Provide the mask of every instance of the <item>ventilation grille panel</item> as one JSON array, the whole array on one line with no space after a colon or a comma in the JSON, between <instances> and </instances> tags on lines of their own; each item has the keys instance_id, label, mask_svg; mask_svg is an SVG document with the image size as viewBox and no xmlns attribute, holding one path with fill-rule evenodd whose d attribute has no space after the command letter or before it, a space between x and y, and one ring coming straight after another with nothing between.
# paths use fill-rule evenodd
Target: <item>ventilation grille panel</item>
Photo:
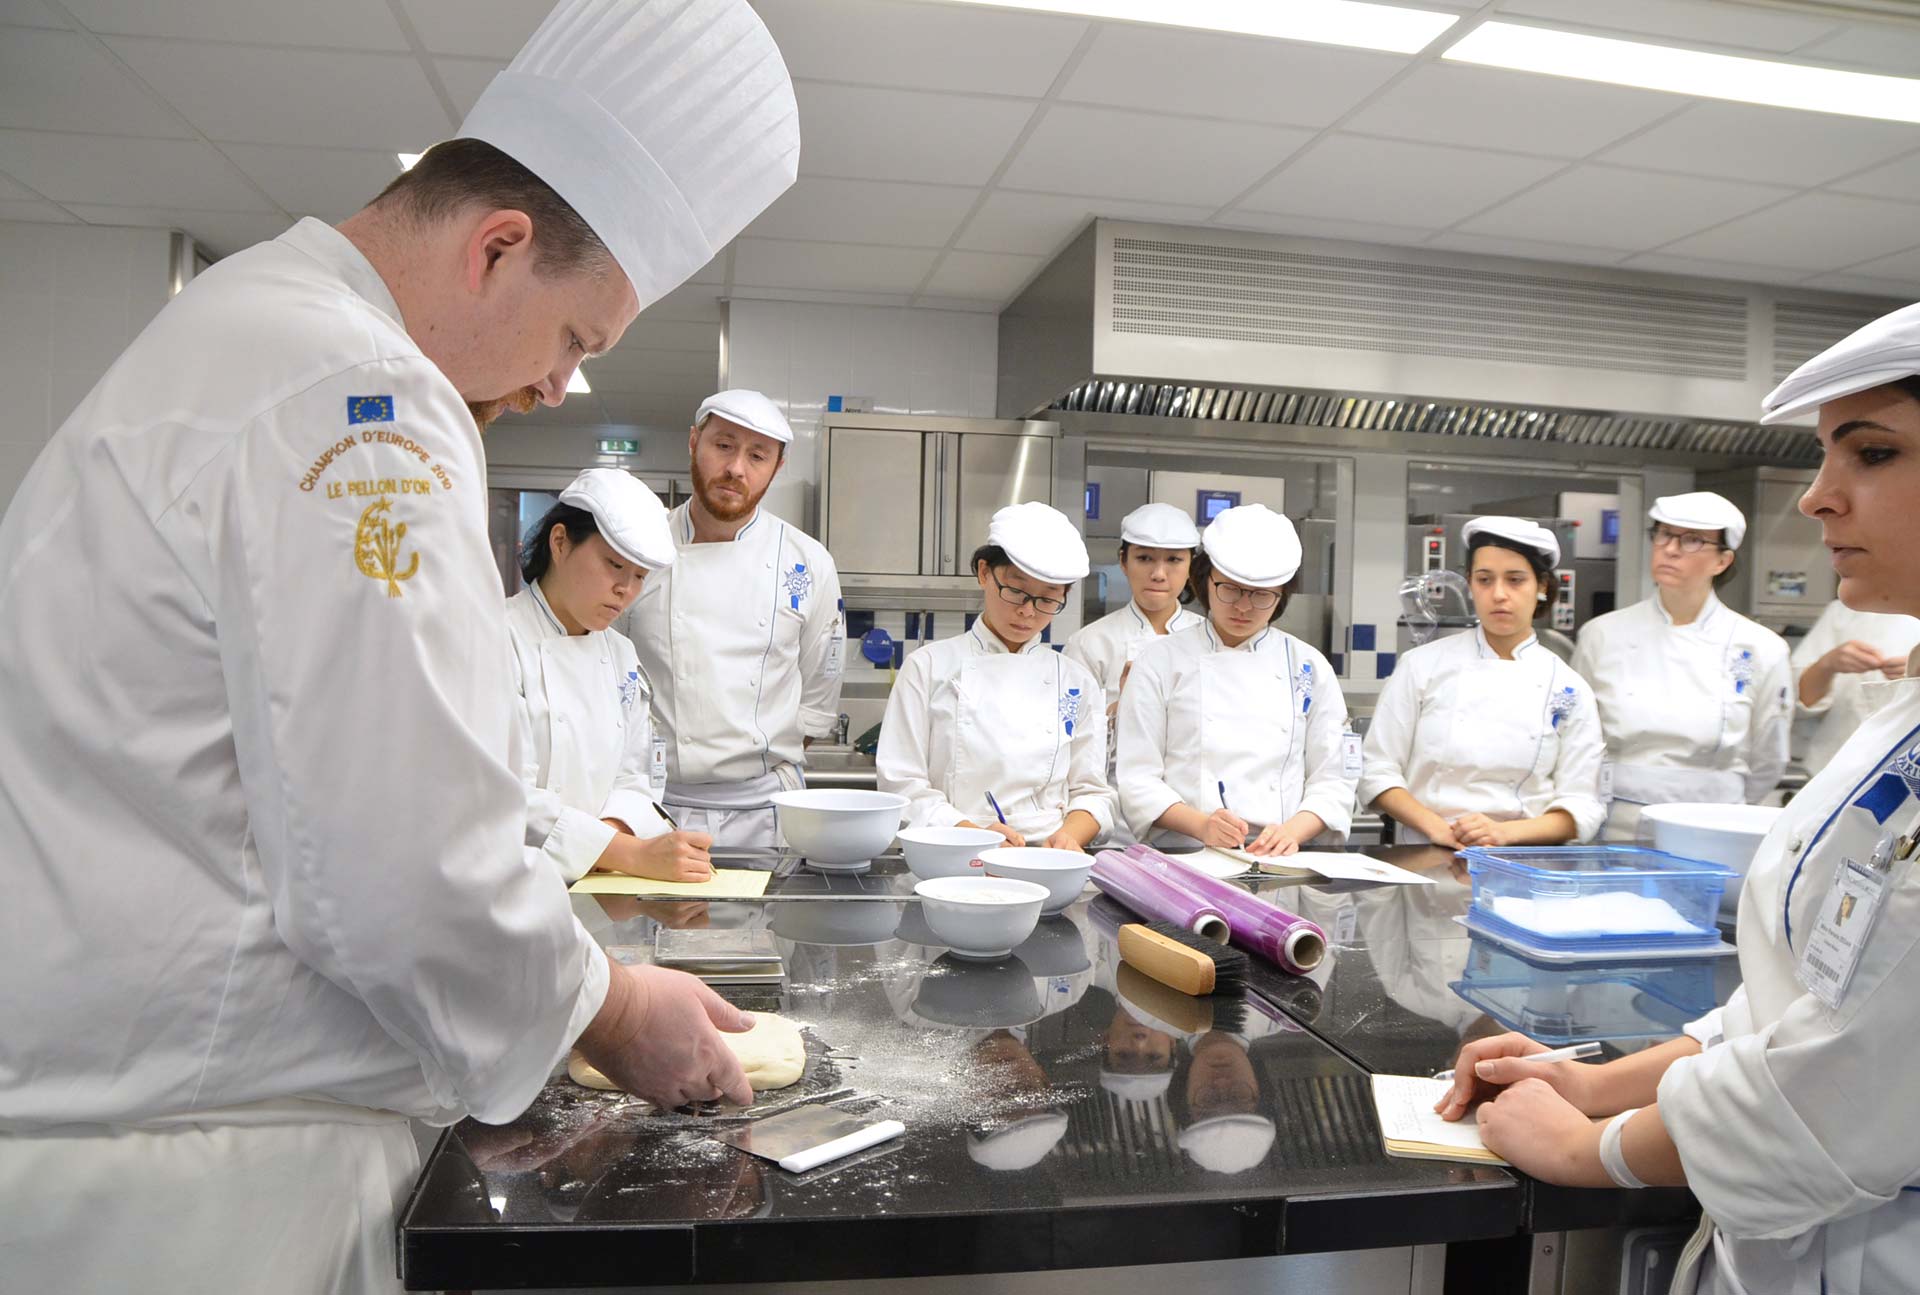
<instances>
[{"instance_id":1,"label":"ventilation grille panel","mask_svg":"<svg viewBox=\"0 0 1920 1295\"><path fill-rule=\"evenodd\" d=\"M1773 354L1773 380L1776 384L1789 376L1798 366L1861 327L1888 312L1884 307L1866 306L1859 307L1789 302L1778 302L1774 308Z\"/></svg>"},{"instance_id":2,"label":"ventilation grille panel","mask_svg":"<svg viewBox=\"0 0 1920 1295\"><path fill-rule=\"evenodd\" d=\"M1112 329L1118 333L1371 351L1746 381L1749 302L1738 295L1517 272L1118 236L1113 243Z\"/></svg>"}]
</instances>

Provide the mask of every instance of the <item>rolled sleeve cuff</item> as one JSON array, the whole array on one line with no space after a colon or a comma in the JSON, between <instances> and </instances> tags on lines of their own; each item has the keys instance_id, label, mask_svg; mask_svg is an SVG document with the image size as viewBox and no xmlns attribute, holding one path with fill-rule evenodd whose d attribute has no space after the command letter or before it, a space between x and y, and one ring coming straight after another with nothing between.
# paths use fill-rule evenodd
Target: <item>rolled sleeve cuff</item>
<instances>
[{"instance_id":1,"label":"rolled sleeve cuff","mask_svg":"<svg viewBox=\"0 0 1920 1295\"><path fill-rule=\"evenodd\" d=\"M1598 798L1581 795L1570 795L1557 798L1547 808L1547 812L1561 809L1574 819L1576 831L1575 842L1591 841L1606 818L1605 806Z\"/></svg>"},{"instance_id":2,"label":"rolled sleeve cuff","mask_svg":"<svg viewBox=\"0 0 1920 1295\"><path fill-rule=\"evenodd\" d=\"M560 814L542 846L543 853L557 865L564 879L571 885L589 872L616 835L616 829L597 818L578 810L568 808Z\"/></svg>"},{"instance_id":3,"label":"rolled sleeve cuff","mask_svg":"<svg viewBox=\"0 0 1920 1295\"><path fill-rule=\"evenodd\" d=\"M1389 772L1372 773L1363 775L1356 788L1356 798L1361 805L1370 805L1382 795L1394 789L1407 787L1407 780L1399 770Z\"/></svg>"},{"instance_id":4,"label":"rolled sleeve cuff","mask_svg":"<svg viewBox=\"0 0 1920 1295\"><path fill-rule=\"evenodd\" d=\"M1326 830L1344 836L1350 834L1352 823L1352 803L1350 798L1344 802L1330 795L1322 794L1311 794L1305 798L1299 808L1303 812L1310 812L1322 819Z\"/></svg>"},{"instance_id":5,"label":"rolled sleeve cuff","mask_svg":"<svg viewBox=\"0 0 1920 1295\"><path fill-rule=\"evenodd\" d=\"M1069 800L1066 807L1067 815L1077 811L1084 812L1094 818L1099 826L1099 832L1094 839L1098 840L1110 833L1114 825L1114 813L1113 798L1106 794L1087 794Z\"/></svg>"},{"instance_id":6,"label":"rolled sleeve cuff","mask_svg":"<svg viewBox=\"0 0 1920 1295\"><path fill-rule=\"evenodd\" d=\"M667 833L672 830L671 826L658 810L653 800L641 793L630 789L616 789L609 796L601 814L602 819L614 819L624 823L632 834L641 839L650 839Z\"/></svg>"},{"instance_id":7,"label":"rolled sleeve cuff","mask_svg":"<svg viewBox=\"0 0 1920 1295\"><path fill-rule=\"evenodd\" d=\"M1716 1046L1725 1040L1724 1008L1716 1008L1706 1015L1683 1026L1683 1033L1700 1044L1703 1050Z\"/></svg>"},{"instance_id":8,"label":"rolled sleeve cuff","mask_svg":"<svg viewBox=\"0 0 1920 1295\"><path fill-rule=\"evenodd\" d=\"M609 988L610 972L607 956L582 927L581 936L587 947L582 951L585 959L581 987L570 1018L566 1037L570 1048L591 1023L603 1005Z\"/></svg>"}]
</instances>

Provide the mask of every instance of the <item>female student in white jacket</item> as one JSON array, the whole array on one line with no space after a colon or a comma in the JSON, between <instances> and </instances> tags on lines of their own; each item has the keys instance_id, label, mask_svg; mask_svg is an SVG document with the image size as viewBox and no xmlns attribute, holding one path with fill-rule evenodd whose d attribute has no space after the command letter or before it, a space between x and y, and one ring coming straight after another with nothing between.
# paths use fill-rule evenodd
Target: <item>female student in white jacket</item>
<instances>
[{"instance_id":1,"label":"female student in white jacket","mask_svg":"<svg viewBox=\"0 0 1920 1295\"><path fill-rule=\"evenodd\" d=\"M1911 1077L1920 1065L1920 748L1920 682L1909 670L1878 710L1787 807L1756 854L1741 895L1738 940L1743 983L1726 1006L1688 1028L1686 1037L1602 1066L1526 1061L1540 1047L1517 1034L1476 1042L1463 1049L1443 1114L1456 1118L1480 1098L1479 1128L1488 1146L1534 1176L1566 1185L1687 1185L1706 1215L1672 1288L1678 1293L1847 1295L1912 1289L1920 1261L1920 1123L1913 1118ZM1826 460L1799 507L1821 523L1845 603L1858 610L1920 614L1920 406L1920 310L1912 305L1866 327L1800 368L1766 400L1766 423L1817 415Z\"/></svg>"},{"instance_id":2,"label":"female student in white jacket","mask_svg":"<svg viewBox=\"0 0 1920 1295\"><path fill-rule=\"evenodd\" d=\"M1288 518L1255 504L1226 509L1207 527L1190 576L1189 597L1208 614L1205 622L1151 643L1136 660L1121 700L1116 779L1122 810L1133 833L1154 844L1248 848L1259 854L1289 854L1324 831L1344 835L1350 827L1358 765L1357 739L1351 773L1346 771L1347 713L1338 680L1321 652L1271 624L1283 614L1303 554L1297 534Z\"/></svg>"},{"instance_id":3,"label":"female student in white jacket","mask_svg":"<svg viewBox=\"0 0 1920 1295\"><path fill-rule=\"evenodd\" d=\"M1110 724L1130 666L1141 650L1156 639L1200 623L1199 617L1181 605L1193 556L1199 544L1199 533L1190 515L1169 503L1148 503L1128 513L1122 522L1119 557L1132 595L1126 606L1083 627L1068 639L1063 652L1089 669L1103 687Z\"/></svg>"},{"instance_id":4,"label":"female student in white jacket","mask_svg":"<svg viewBox=\"0 0 1920 1295\"><path fill-rule=\"evenodd\" d=\"M1491 516L1473 519L1464 527L1469 584L1480 623L1476 629L1415 647L1402 658L1383 690L1365 741L1359 799L1397 820L1404 840L1447 846L1552 845L1592 838L1605 814L1599 783L1604 746L1591 687L1536 639L1531 624L1547 605L1561 551L1552 531L1522 519Z\"/></svg>"},{"instance_id":5,"label":"female student in white jacket","mask_svg":"<svg viewBox=\"0 0 1920 1295\"><path fill-rule=\"evenodd\" d=\"M711 874L710 836L676 830L657 807L665 756L655 740L649 712L651 691L630 641L609 627L637 596L648 573L672 565L675 553L664 507L646 486L623 470L600 468L581 472L530 534L521 559L527 587L506 602L517 700L517 757L528 796L527 844L541 849L570 883L595 867L667 881L703 880Z\"/></svg>"},{"instance_id":6,"label":"female student in white jacket","mask_svg":"<svg viewBox=\"0 0 1920 1295\"><path fill-rule=\"evenodd\" d=\"M890 694L876 754L878 788L908 797L914 826L982 826L999 832L1010 843L1080 850L1113 827L1113 795L1105 780L1106 716L1099 684L1085 668L1045 643L1041 635L1090 566L1083 539L1065 515L1037 501L1001 508L991 519L986 545L974 554L973 569L982 591L981 611L967 631L923 648L908 657Z\"/></svg>"}]
</instances>

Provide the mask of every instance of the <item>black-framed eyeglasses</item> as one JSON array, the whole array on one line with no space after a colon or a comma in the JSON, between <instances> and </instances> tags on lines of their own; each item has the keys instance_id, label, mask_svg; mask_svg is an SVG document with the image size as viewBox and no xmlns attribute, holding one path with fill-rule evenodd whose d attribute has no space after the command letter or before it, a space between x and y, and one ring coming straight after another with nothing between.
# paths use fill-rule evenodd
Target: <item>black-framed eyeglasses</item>
<instances>
[{"instance_id":1,"label":"black-framed eyeglasses","mask_svg":"<svg viewBox=\"0 0 1920 1295\"><path fill-rule=\"evenodd\" d=\"M1659 524L1649 527L1648 536L1651 546L1657 549L1673 544L1683 554L1696 554L1707 548L1721 549L1725 546L1710 538L1697 533L1675 530Z\"/></svg>"},{"instance_id":2,"label":"black-framed eyeglasses","mask_svg":"<svg viewBox=\"0 0 1920 1295\"><path fill-rule=\"evenodd\" d=\"M990 572L990 576L997 588L1002 601L1015 607L1022 607L1031 603L1037 611L1047 615L1058 615L1067 605L1064 599L1035 595L1003 583Z\"/></svg>"},{"instance_id":3,"label":"black-framed eyeglasses","mask_svg":"<svg viewBox=\"0 0 1920 1295\"><path fill-rule=\"evenodd\" d=\"M1211 588L1224 606L1237 606L1244 601L1254 610L1271 610L1278 602L1281 591L1274 589L1251 589L1210 578Z\"/></svg>"}]
</instances>

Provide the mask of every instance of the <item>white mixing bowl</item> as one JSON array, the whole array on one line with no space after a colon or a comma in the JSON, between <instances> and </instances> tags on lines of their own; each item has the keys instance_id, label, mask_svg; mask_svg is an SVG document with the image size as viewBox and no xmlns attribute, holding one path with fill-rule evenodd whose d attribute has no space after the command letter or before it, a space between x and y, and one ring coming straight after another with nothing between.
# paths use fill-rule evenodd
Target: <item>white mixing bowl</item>
<instances>
[{"instance_id":1,"label":"white mixing bowl","mask_svg":"<svg viewBox=\"0 0 1920 1295\"><path fill-rule=\"evenodd\" d=\"M869 860L884 852L895 836L908 803L905 797L890 793L853 789L805 789L777 793L770 798L777 811L780 831L790 847L810 861L830 865L845 865Z\"/></svg>"},{"instance_id":2,"label":"white mixing bowl","mask_svg":"<svg viewBox=\"0 0 1920 1295\"><path fill-rule=\"evenodd\" d=\"M916 878L923 880L945 876L979 875L985 867L976 862L980 854L1005 841L999 833L981 828L953 827L922 827L901 830L898 834L907 868Z\"/></svg>"},{"instance_id":3,"label":"white mixing bowl","mask_svg":"<svg viewBox=\"0 0 1920 1295\"><path fill-rule=\"evenodd\" d=\"M921 898L922 915L933 934L958 957L986 960L1006 957L1034 931L1049 893L1045 887L1024 881L984 876L934 878L916 883L914 893Z\"/></svg>"},{"instance_id":4,"label":"white mixing bowl","mask_svg":"<svg viewBox=\"0 0 1920 1295\"><path fill-rule=\"evenodd\" d=\"M1651 805L1644 809L1641 821L1651 827L1653 847L1663 852L1698 861L1717 863L1733 869L1738 875L1728 883L1722 897L1721 913L1729 916L1736 913L1741 884L1760 845L1782 811L1779 807L1687 802Z\"/></svg>"},{"instance_id":5,"label":"white mixing bowl","mask_svg":"<svg viewBox=\"0 0 1920 1295\"><path fill-rule=\"evenodd\" d=\"M988 875L1031 882L1044 886L1050 895L1042 911L1050 915L1063 911L1077 899L1084 889L1093 865L1093 856L1080 851L1043 847L1003 847L984 851L980 856Z\"/></svg>"}]
</instances>

